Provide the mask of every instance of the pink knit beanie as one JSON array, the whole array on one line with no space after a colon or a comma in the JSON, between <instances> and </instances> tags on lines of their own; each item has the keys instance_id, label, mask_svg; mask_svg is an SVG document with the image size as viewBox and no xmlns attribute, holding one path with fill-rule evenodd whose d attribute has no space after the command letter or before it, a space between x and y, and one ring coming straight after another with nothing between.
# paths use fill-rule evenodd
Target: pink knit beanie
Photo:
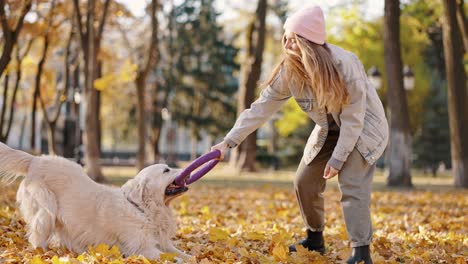
<instances>
[{"instance_id":1,"label":"pink knit beanie","mask_svg":"<svg viewBox=\"0 0 468 264\"><path fill-rule=\"evenodd\" d=\"M284 25L284 29L295 33L300 36L309 40L317 44L323 45L326 39L325 22L323 12L321 8L317 6L307 6L290 16L286 21Z\"/></svg>"}]
</instances>

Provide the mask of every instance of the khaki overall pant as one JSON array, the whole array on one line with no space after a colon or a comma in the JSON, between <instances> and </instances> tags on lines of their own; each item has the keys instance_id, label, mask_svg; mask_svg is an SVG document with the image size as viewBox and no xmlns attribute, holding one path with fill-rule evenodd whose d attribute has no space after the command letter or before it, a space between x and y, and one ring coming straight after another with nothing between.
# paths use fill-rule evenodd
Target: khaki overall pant
<instances>
[{"instance_id":1,"label":"khaki overall pant","mask_svg":"<svg viewBox=\"0 0 468 264\"><path fill-rule=\"evenodd\" d=\"M342 196L341 203L348 235L352 248L371 244L372 232L372 226L370 212L370 204L371 188L375 165L369 165L355 148L348 157L338 176L339 185ZM339 131L329 131L327 139L322 149L311 163L307 166L302 159L298 168L294 184L298 202L306 227L312 231L322 231L325 225L324 220L324 205L323 192L325 191L326 181L323 177L324 170L327 163L331 156L338 139Z\"/></svg>"}]
</instances>

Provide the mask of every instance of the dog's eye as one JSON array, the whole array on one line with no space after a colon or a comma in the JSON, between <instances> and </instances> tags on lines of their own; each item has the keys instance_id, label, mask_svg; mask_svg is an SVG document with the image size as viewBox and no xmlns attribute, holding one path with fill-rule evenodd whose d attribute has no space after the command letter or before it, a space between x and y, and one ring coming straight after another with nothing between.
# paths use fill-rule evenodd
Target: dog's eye
<instances>
[{"instance_id":1,"label":"dog's eye","mask_svg":"<svg viewBox=\"0 0 468 264\"><path fill-rule=\"evenodd\" d=\"M170 172L170 169L169 168L165 168L163 172L164 173Z\"/></svg>"}]
</instances>

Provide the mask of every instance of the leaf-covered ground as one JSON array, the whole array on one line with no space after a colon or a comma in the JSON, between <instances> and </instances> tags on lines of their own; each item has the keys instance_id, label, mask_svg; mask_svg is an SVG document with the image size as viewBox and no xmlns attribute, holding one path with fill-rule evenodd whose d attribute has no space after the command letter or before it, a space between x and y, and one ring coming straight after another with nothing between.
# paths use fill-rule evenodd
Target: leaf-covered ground
<instances>
[{"instance_id":1,"label":"leaf-covered ground","mask_svg":"<svg viewBox=\"0 0 468 264\"><path fill-rule=\"evenodd\" d=\"M261 185L234 187L227 187L220 184L206 184L202 182L194 185L188 194L172 202L177 217L179 230L176 240L179 247L195 257L189 262L198 263L343 263L350 253L339 200L340 196L339 190L332 186L326 192L326 213L327 227L325 234L327 253L323 256L301 250L297 253L290 255L287 251L288 245L302 238L304 231L302 221L291 186ZM468 263L468 192L459 190L440 191L377 191L373 193L372 200L373 219L375 232L372 246L374 263ZM15 205L16 186L0 187L0 263L158 263L171 262L172 255L168 254L163 256L164 260L150 260L136 256L122 258L117 248L109 248L105 245L100 245L79 255L60 248L53 248L43 251L39 249L34 250L29 247L25 235L24 224Z\"/></svg>"}]
</instances>

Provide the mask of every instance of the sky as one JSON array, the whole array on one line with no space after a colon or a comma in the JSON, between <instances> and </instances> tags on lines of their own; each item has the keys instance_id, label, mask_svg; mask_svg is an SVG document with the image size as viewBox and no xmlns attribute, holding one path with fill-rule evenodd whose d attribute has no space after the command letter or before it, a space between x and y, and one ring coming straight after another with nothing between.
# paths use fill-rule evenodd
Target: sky
<instances>
[{"instance_id":1,"label":"sky","mask_svg":"<svg viewBox=\"0 0 468 264\"><path fill-rule=\"evenodd\" d=\"M330 7L331 7L343 4L350 3L350 0L330 0L326 1L322 0L290 0L290 11L293 12L302 6L309 4L315 4L321 6L324 11L326 18ZM217 5L219 11L222 11L223 15L229 17L231 12L234 16L236 14L232 10L233 6L248 6L252 5L254 9L257 1L241 0L218 0ZM367 0L367 6L366 8L368 18L377 17L383 15L384 7L384 0ZM147 4L150 0L117 0L118 2L123 3L128 6L128 7L135 15L140 16L144 14L144 9Z\"/></svg>"}]
</instances>

